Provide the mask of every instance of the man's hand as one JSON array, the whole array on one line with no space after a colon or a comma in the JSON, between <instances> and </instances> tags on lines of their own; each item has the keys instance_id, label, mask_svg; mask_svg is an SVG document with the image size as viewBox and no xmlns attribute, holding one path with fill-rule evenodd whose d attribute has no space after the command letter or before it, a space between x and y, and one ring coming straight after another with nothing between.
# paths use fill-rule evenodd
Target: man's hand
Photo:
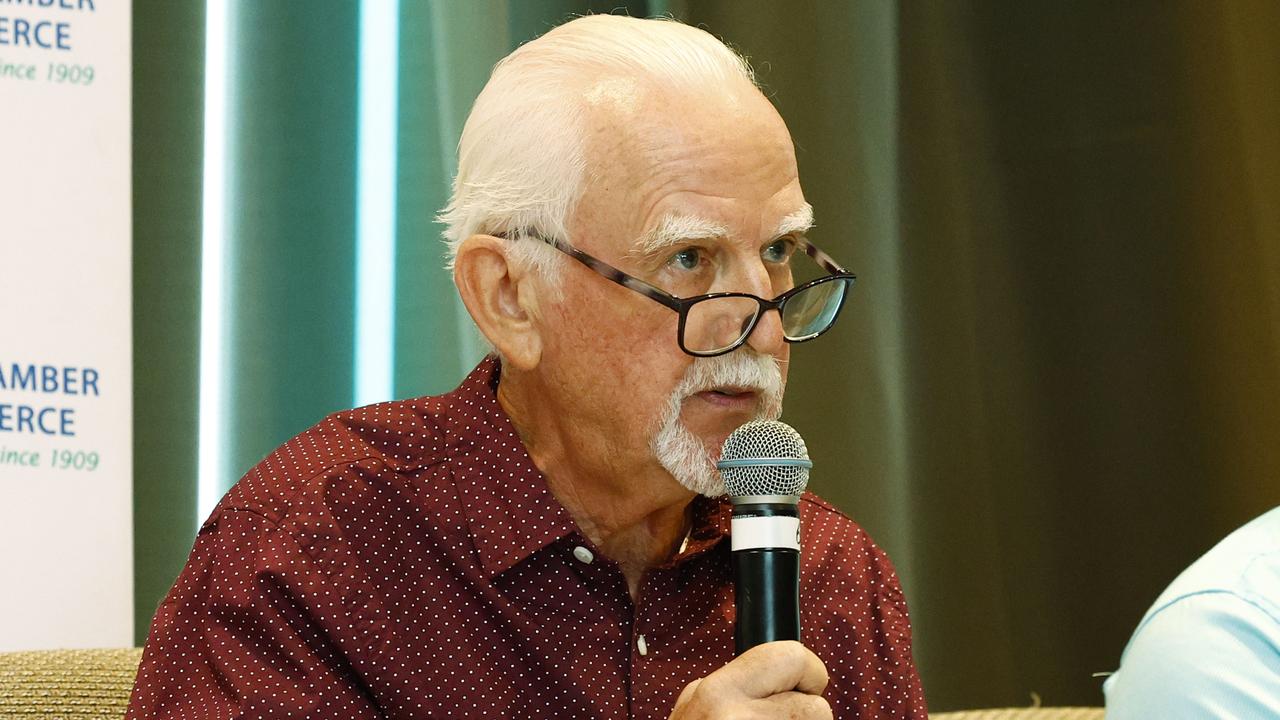
<instances>
[{"instance_id":1,"label":"man's hand","mask_svg":"<svg viewBox=\"0 0 1280 720\"><path fill-rule=\"evenodd\" d=\"M828 682L828 673L820 659L800 643L793 641L777 641L756 646L718 670L689 684L680 694L669 720L710 720L714 718L779 718L828 720L832 718L831 707L821 695Z\"/></svg>"}]
</instances>

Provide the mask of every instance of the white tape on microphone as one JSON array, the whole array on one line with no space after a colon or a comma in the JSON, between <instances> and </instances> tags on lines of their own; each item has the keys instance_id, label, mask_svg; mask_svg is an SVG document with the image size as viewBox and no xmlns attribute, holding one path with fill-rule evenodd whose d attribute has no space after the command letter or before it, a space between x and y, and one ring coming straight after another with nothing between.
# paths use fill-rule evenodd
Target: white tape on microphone
<instances>
[{"instance_id":1,"label":"white tape on microphone","mask_svg":"<svg viewBox=\"0 0 1280 720\"><path fill-rule=\"evenodd\" d=\"M731 547L733 551L742 550L771 548L800 549L800 523L798 517L780 516L741 517L733 518L731 522Z\"/></svg>"}]
</instances>

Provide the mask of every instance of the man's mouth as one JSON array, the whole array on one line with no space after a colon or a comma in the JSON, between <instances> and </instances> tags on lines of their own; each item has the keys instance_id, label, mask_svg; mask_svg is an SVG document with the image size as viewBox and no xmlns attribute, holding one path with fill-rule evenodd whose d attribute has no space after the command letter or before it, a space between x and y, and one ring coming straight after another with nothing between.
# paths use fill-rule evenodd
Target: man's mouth
<instances>
[{"instance_id":1,"label":"man's mouth","mask_svg":"<svg viewBox=\"0 0 1280 720\"><path fill-rule=\"evenodd\" d=\"M758 399L758 392L755 388L723 386L698 392L694 396L705 402L728 408L737 408L745 406L754 406Z\"/></svg>"}]
</instances>

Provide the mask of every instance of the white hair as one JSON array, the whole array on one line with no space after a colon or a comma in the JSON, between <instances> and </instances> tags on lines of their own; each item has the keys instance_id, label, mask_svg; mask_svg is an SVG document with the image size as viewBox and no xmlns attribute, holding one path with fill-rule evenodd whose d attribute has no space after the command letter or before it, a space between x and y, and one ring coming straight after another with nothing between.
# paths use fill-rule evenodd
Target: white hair
<instances>
[{"instance_id":1,"label":"white hair","mask_svg":"<svg viewBox=\"0 0 1280 720\"><path fill-rule=\"evenodd\" d=\"M448 267L452 267L460 242L481 232L515 238L525 232L568 240L568 223L588 176L583 147L589 87L614 78L639 78L662 88L701 90L744 79L754 85L754 76L747 62L706 31L668 19L641 19L611 15L590 15L569 21L515 50L497 64L473 106L462 132L458 150L458 168L449 205L439 215L447 248ZM560 254L542 242L513 242L513 257L554 279Z\"/></svg>"}]
</instances>

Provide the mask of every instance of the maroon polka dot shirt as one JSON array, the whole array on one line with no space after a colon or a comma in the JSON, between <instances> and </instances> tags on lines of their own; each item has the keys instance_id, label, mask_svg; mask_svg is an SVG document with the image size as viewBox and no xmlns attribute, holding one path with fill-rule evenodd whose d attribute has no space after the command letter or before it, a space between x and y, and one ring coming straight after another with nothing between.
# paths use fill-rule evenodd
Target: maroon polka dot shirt
<instances>
[{"instance_id":1,"label":"maroon polka dot shirt","mask_svg":"<svg viewBox=\"0 0 1280 720\"><path fill-rule=\"evenodd\" d=\"M200 530L189 561L154 617L127 718L667 718L682 687L732 659L734 604L729 562L727 502L695 499L695 524L685 548L671 561L647 574L633 603L620 568L583 536L529 458L495 397L498 363L487 358L456 391L444 396L388 403L338 413L283 445L251 470L226 496ZM803 525L801 590L803 641L825 661L832 678L826 693L837 718L926 718L925 703L911 654L911 634L905 602L889 559L855 523L811 493L800 504Z\"/></svg>"}]
</instances>

